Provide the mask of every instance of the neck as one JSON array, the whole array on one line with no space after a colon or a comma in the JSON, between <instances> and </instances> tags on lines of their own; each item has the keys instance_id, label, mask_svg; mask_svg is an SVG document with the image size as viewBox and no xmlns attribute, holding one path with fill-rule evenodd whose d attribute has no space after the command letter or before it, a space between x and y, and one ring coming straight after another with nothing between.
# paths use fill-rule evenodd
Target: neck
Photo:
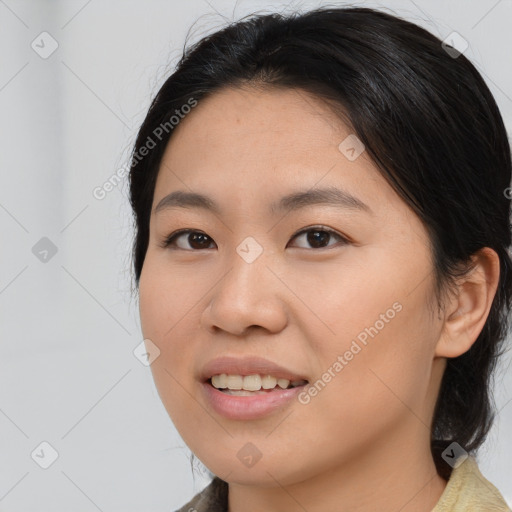
<instances>
[{"instance_id":1,"label":"neck","mask_svg":"<svg viewBox=\"0 0 512 512\"><path fill-rule=\"evenodd\" d=\"M438 502L446 486L446 481L437 473L430 449L430 432L418 421L414 429L409 424L409 435L405 437L403 432L392 440L388 439L361 452L308 478L299 479L288 485L280 485L278 476L270 467L268 472L275 478L267 486L230 483L228 495L228 512L258 512L262 510L269 512L295 512L299 510L314 512L333 510L340 512L373 512L377 509L381 512L430 512ZM421 444L418 443L418 435L423 435Z\"/></svg>"}]
</instances>

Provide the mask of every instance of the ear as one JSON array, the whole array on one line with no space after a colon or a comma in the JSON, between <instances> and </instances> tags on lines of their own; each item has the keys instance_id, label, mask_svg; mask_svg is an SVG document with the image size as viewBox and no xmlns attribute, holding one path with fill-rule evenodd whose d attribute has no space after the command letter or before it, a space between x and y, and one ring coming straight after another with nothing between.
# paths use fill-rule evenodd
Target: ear
<instances>
[{"instance_id":1,"label":"ear","mask_svg":"<svg viewBox=\"0 0 512 512\"><path fill-rule=\"evenodd\" d=\"M470 258L476 263L474 270L457 285L457 289L453 297L447 306L442 332L436 346L435 356L450 358L458 357L469 350L484 327L498 286L500 274L500 266L499 257L495 251L485 246Z\"/></svg>"}]
</instances>

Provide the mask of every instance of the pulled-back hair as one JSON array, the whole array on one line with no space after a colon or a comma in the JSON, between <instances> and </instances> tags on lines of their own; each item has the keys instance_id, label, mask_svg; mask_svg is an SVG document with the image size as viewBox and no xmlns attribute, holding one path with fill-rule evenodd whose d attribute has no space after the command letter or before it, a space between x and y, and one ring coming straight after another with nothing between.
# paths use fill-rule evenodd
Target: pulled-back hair
<instances>
[{"instance_id":1,"label":"pulled-back hair","mask_svg":"<svg viewBox=\"0 0 512 512\"><path fill-rule=\"evenodd\" d=\"M172 134L168 118L192 101L199 101L225 87L253 86L302 89L323 100L351 129L364 144L368 155L386 180L419 217L428 231L434 264L433 275L438 309L442 309L446 295L458 279L471 270L471 255L487 246L498 254L500 263L499 283L486 323L473 346L459 357L448 359L431 426L431 446L438 473L447 476L448 466L441 462L440 453L454 440L470 453L475 452L485 440L495 416L492 394L493 372L507 336L512 290L512 262L508 251L511 244L510 215L511 153L504 124L495 100L480 74L464 55L447 50L439 39L419 26L382 11L353 7L348 8L321 8L304 13L252 15L206 37L186 50L175 71L165 82L152 102L133 149L130 176L130 198L135 220L133 263L137 288L148 244L150 215L156 180L163 152ZM150 139L153 147L140 159L141 150Z\"/></svg>"}]
</instances>

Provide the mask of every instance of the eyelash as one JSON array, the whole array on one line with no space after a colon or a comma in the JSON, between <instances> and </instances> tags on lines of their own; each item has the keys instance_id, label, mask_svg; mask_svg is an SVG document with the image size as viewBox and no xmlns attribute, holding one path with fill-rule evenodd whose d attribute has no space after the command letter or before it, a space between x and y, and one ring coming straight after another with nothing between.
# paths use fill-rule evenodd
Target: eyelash
<instances>
[{"instance_id":1,"label":"eyelash","mask_svg":"<svg viewBox=\"0 0 512 512\"><path fill-rule=\"evenodd\" d=\"M314 226L303 229L292 236L292 240L305 233L312 231L316 231L325 232L338 238L339 238L343 245L350 243L348 239L332 229L320 225L318 226ZM196 233L205 235L213 241L207 234L199 230L187 229L183 229L172 233L164 239L160 247L165 248L169 248L175 241L178 237L185 234ZM196 252L203 249L184 249L176 247L173 250L182 250L192 252ZM310 249L316 251L328 249L334 246L328 246L324 247Z\"/></svg>"}]
</instances>

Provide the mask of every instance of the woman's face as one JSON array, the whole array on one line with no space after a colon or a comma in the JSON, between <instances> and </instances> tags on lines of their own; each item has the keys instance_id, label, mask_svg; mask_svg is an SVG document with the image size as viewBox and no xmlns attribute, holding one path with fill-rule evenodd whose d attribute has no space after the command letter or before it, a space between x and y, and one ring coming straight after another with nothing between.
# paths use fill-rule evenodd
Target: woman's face
<instances>
[{"instance_id":1,"label":"woman's face","mask_svg":"<svg viewBox=\"0 0 512 512\"><path fill-rule=\"evenodd\" d=\"M434 353L441 330L441 322L429 307L433 294L433 275L427 233L420 221L386 182L352 134L320 101L300 90L225 89L200 102L175 128L159 170L150 222L150 239L140 280L140 312L143 335L161 351L151 366L158 392L174 424L188 446L212 472L232 483L292 484L344 465L373 464L406 448L411 458L418 446L429 448L430 422L442 368ZM275 386L277 379L306 380L308 384L284 391L279 384L271 391L224 392L210 385L210 376L228 374L214 382L219 386L240 387L243 376L260 375L245 380L245 387ZM189 193L206 195L215 209L197 200L184 200ZM191 230L176 236L166 248L165 239L178 230ZM179 202L167 195L182 192Z\"/></svg>"}]
</instances>

